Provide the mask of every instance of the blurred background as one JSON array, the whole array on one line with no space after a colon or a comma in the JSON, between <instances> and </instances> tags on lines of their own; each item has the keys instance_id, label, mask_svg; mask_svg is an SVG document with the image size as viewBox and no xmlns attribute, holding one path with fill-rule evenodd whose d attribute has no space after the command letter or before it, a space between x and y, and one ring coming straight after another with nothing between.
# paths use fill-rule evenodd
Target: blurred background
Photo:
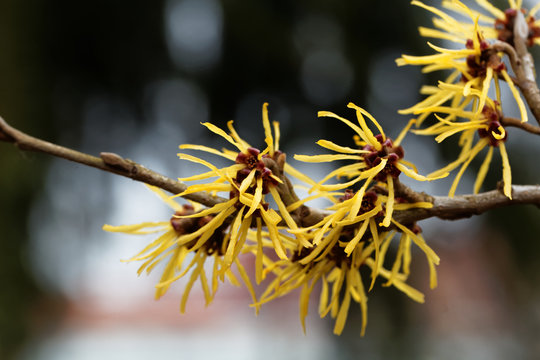
<instances>
[{"instance_id":1,"label":"blurred background","mask_svg":"<svg viewBox=\"0 0 540 360\"><path fill-rule=\"evenodd\" d=\"M427 241L441 257L438 289L429 291L427 269L422 254L416 253L411 284L426 293L426 304L417 304L394 289L377 286L370 294L367 336L360 338L360 309L353 305L342 337L332 336L333 320L318 318L315 295L304 336L298 318L298 293L264 306L256 318L246 290L222 285L213 304L205 310L200 289L194 287L185 316L177 311L183 286L177 283L161 301L153 301L154 285L160 274L136 277L137 264L120 262L134 255L150 239L103 232L103 223L117 225L168 219L171 211L140 183L43 155L22 152L8 144L0 144L0 359L142 359L163 357L183 359L355 359L536 359L540 357L540 281L538 208L527 206L495 210L483 216L455 222L432 220L421 222ZM329 110L353 119L354 115L346 106L350 100L369 110L383 125L390 136L396 136L409 119L395 112L417 103L421 84L435 84L438 78L423 76L418 68L396 68L394 60L403 53L418 55L432 53L417 34L417 25L429 25L430 14L403 1L294 1L183 0L75 2L64 0L33 1L7 0L0 1L0 115L14 126L35 136L89 153L113 151L173 178L191 175L202 168L177 159L178 144L185 143L226 146L198 123L210 121L221 127L232 118L241 136L253 144L262 143L261 104L269 101L270 119L280 121L282 132L281 147L297 167L319 180L330 167L294 163L292 154L319 154L315 141L322 137L347 146L352 143L348 129L335 121L317 118L317 110ZM538 138L510 130L508 145L514 183L538 184L540 169L533 157L540 149ZM456 157L455 142L436 147L433 139L409 136L404 143L406 155L424 174L444 165ZM430 183L407 183L417 189L444 196L451 180ZM497 155L484 188L491 189L502 176ZM461 193L471 193L475 172L469 171L459 187ZM518 114L513 101L503 105L508 116Z\"/></svg>"}]
</instances>

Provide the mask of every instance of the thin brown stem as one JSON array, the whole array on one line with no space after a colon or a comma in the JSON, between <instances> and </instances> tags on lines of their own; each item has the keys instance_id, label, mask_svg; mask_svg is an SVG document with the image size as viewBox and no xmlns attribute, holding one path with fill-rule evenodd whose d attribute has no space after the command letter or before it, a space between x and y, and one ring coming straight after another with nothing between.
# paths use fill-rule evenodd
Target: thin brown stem
<instances>
[{"instance_id":1,"label":"thin brown stem","mask_svg":"<svg viewBox=\"0 0 540 360\"><path fill-rule=\"evenodd\" d=\"M419 193L396 181L396 193L410 201L428 201L433 203L433 207L428 209L413 209L394 212L394 219L401 223L408 224L427 218L434 217L450 220L464 218L480 214L495 208L519 204L532 204L540 207L540 185L512 185L512 199L507 198L501 191L495 190L479 194L456 196L452 198L439 196L433 197L424 193ZM148 169L137 163L113 153L103 152L97 157L54 144L28 135L10 126L0 117L0 140L12 143L22 150L41 152L92 167L161 188L174 194L182 193L188 187L181 182L172 179ZM331 215L330 211L302 206L296 214L295 218L300 226L310 226L319 222L326 216ZM192 193L182 197L210 207L227 199L219 197L212 197L205 193ZM291 197L287 202L296 201L296 194L283 188L283 193L288 193ZM278 164L286 160L282 158L270 166L283 167Z\"/></svg>"},{"instance_id":2,"label":"thin brown stem","mask_svg":"<svg viewBox=\"0 0 540 360\"><path fill-rule=\"evenodd\" d=\"M525 204L530 204L540 207L540 185L512 185L512 199L507 198L500 190L494 190L478 194L471 194L452 197L440 196L430 196L423 193L417 193L417 200L425 201L430 198L434 206L428 209L420 208L405 210L395 210L392 217L397 221L403 224L411 224L417 221L433 217L437 217L446 220L454 220L468 218L474 215L479 215L489 210L512 205ZM309 224L312 225L320 221L326 216L332 213L328 211L310 208L309 214L310 218ZM409 188L409 191L414 191Z\"/></svg>"},{"instance_id":3,"label":"thin brown stem","mask_svg":"<svg viewBox=\"0 0 540 360\"><path fill-rule=\"evenodd\" d=\"M515 20L514 31L514 47L507 43L498 41L494 44L494 48L498 51L506 53L508 57L515 76L515 83L520 89L525 99L537 121L540 125L540 91L536 83L534 62L532 57L527 48L528 26L522 13L518 10Z\"/></svg>"},{"instance_id":4,"label":"thin brown stem","mask_svg":"<svg viewBox=\"0 0 540 360\"><path fill-rule=\"evenodd\" d=\"M97 157L54 144L28 135L10 126L5 120L0 117L0 140L10 142L20 149L26 151L31 151L40 152L48 154L119 175L125 176L134 180L158 187L174 194L180 193L186 190L187 186L183 183L155 172L137 163L113 153L102 153ZM210 196L205 193L192 193L184 196L185 198L202 204L206 206L212 206L220 202L226 201L226 199Z\"/></svg>"},{"instance_id":5,"label":"thin brown stem","mask_svg":"<svg viewBox=\"0 0 540 360\"><path fill-rule=\"evenodd\" d=\"M512 185L512 199L507 198L500 190L494 190L478 194L463 195L450 198L451 197L437 196L433 197L433 207L429 209L413 209L402 211L396 211L394 217L396 221L406 224L432 217L437 217L447 220L452 220L466 218L484 213L489 210L506 206L521 204L531 204L540 207L540 186L536 185Z\"/></svg>"},{"instance_id":6,"label":"thin brown stem","mask_svg":"<svg viewBox=\"0 0 540 360\"><path fill-rule=\"evenodd\" d=\"M401 197L412 203L417 202L433 202L433 197L423 192L421 193L415 191L409 187L404 185L398 178L394 180L394 185L395 189L396 197Z\"/></svg>"},{"instance_id":7,"label":"thin brown stem","mask_svg":"<svg viewBox=\"0 0 540 360\"><path fill-rule=\"evenodd\" d=\"M503 126L507 126L521 128L521 129L533 134L540 135L540 127L531 124L526 122L523 122L519 119L511 117L504 117L500 119Z\"/></svg>"}]
</instances>

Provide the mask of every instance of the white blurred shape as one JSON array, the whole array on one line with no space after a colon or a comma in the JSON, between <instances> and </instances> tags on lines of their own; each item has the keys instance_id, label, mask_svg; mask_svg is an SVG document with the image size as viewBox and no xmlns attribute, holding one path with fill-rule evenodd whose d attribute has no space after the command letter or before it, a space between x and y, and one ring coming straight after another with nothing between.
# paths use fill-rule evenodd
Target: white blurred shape
<instances>
[{"instance_id":1,"label":"white blurred shape","mask_svg":"<svg viewBox=\"0 0 540 360\"><path fill-rule=\"evenodd\" d=\"M171 56L176 65L188 71L203 71L208 69L215 65L221 56L223 19L223 11L219 2L215 0L170 0L165 9L166 33L166 38Z\"/></svg>"}]
</instances>

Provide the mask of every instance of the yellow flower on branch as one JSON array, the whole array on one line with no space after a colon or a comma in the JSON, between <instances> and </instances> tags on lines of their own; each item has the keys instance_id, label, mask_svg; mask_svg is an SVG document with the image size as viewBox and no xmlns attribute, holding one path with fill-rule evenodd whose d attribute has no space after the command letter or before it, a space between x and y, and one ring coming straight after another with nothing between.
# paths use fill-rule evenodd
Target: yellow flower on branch
<instances>
[{"instance_id":1,"label":"yellow flower on branch","mask_svg":"<svg viewBox=\"0 0 540 360\"><path fill-rule=\"evenodd\" d=\"M183 153L177 154L180 158L198 163L207 166L211 171L178 180L183 181L202 180L212 178L216 178L210 183L191 185L182 193L176 196L182 196L190 193L204 191L212 193L219 192L226 192L231 200L231 209L236 209L236 214L231 225L231 238L225 254L226 263L231 264L240 251L245 242L248 229L253 226L266 226L273 242L276 254L283 259L288 258L279 237L278 224L283 220L292 231L298 227L279 194L278 186L284 183L279 174L272 171L282 171L308 182L314 182L287 164L283 164L283 170L277 168L277 164L284 162L279 158L284 155L279 149L279 126L278 122L273 122L273 132L268 117L267 103L263 107L263 123L266 147L263 151L250 146L247 142L240 138L233 126L233 122L229 121L227 125L230 134L212 124L208 123L203 124L212 132L222 137L235 147L235 151L224 149L222 151L204 146L188 144L180 145L180 149L198 150L221 156L235 163L225 168L219 169L205 160ZM278 208L279 212L271 208L265 200L265 194L270 194ZM297 235L298 242L304 246L312 246L303 235ZM207 210L211 212L215 208L223 205L219 204ZM273 170L266 166L270 162L274 165ZM261 218L263 222L257 222L256 218ZM191 216L199 216L198 213Z\"/></svg>"},{"instance_id":2,"label":"yellow flower on branch","mask_svg":"<svg viewBox=\"0 0 540 360\"><path fill-rule=\"evenodd\" d=\"M347 219L352 221L358 214L365 193L370 185L379 182L385 184L388 190L388 197L386 202L385 215L381 223L385 227L390 226L394 203L394 182L402 172L407 176L420 181L429 181L444 177L447 173L440 176L426 177L421 175L416 172L414 165L403 159L404 155L403 148L399 145L414 122L413 120L404 128L395 141L387 137L382 128L372 115L363 109L349 102L348 107L356 111L358 125L342 117L327 111L318 112L320 117L330 117L338 119L350 127L356 134L354 138L357 145L357 149L341 146L327 140L319 140L316 144L338 153L334 154L307 156L303 155L295 155L295 159L306 162L327 162L339 160L353 160L354 163L340 167L330 173L313 187L311 191L332 191L348 188L363 180L363 184L360 189L351 200L351 209L348 213ZM352 179L344 183L332 184L324 184L332 177L344 177ZM375 136L367 124L365 116L373 123L380 133Z\"/></svg>"},{"instance_id":3,"label":"yellow flower on branch","mask_svg":"<svg viewBox=\"0 0 540 360\"><path fill-rule=\"evenodd\" d=\"M161 262L166 264L159 282L156 286L155 298L158 299L165 294L173 283L191 272L183 293L180 305L180 312L184 314L190 291L198 279L202 287L207 305L211 303L218 288L219 282L224 282L225 275L233 285L239 286L240 282L230 268L230 264L226 264L224 256L226 247L231 235L224 220L233 213L226 206L232 206L230 202L222 204L221 208L216 208L211 211L204 211L204 216L194 217L188 217L199 212L191 205L181 205L172 200L158 188L149 186L151 190L158 194L175 211L175 215L168 221L160 222L148 222L132 225L116 226L104 225L102 229L112 232L119 232L136 235L142 235L156 233L161 235L128 261L144 261L137 271L139 275L145 271L149 273ZM234 263L242 280L248 289L255 303L257 299L251 281L239 259L235 258ZM205 265L210 257L214 260L210 276L206 274Z\"/></svg>"},{"instance_id":4,"label":"yellow flower on branch","mask_svg":"<svg viewBox=\"0 0 540 360\"><path fill-rule=\"evenodd\" d=\"M540 44L540 21L535 19L535 17L540 9L540 3L536 4L529 12L524 8L521 0L508 0L509 9L501 10L487 0L476 0L476 2L484 11L477 11L470 9L466 11L454 1L442 1L442 6L457 13L467 16L472 13L475 18L478 18L481 24L480 29L488 39L497 39L508 43L514 46L514 29L516 17L523 15L524 19L525 28L521 30L526 40L529 47L535 44ZM423 36L440 38L452 40L450 37L443 37L451 33L447 24L434 20L434 25L442 31L440 34L438 30L430 29L420 28L420 32ZM465 24L457 22L462 26Z\"/></svg>"},{"instance_id":5,"label":"yellow flower on branch","mask_svg":"<svg viewBox=\"0 0 540 360\"><path fill-rule=\"evenodd\" d=\"M257 306L301 288L300 299L300 319L305 332L305 320L308 310L310 296L317 283L322 283L322 288L319 303L319 313L322 318L329 314L336 319L334 333L339 334L343 331L350 305L353 300L359 304L362 310L362 336L367 323L367 297L366 285L371 291L377 278L381 276L386 279L384 286L392 285L416 301L423 302L423 294L406 284L410 269L412 243L418 246L426 256L430 271L430 285L432 289L438 284L435 267L441 260L425 242L416 225L405 226L391 218L394 231L382 226L381 222L385 215L385 207L389 200L387 185L382 182L375 190L370 189L364 193L360 208L355 210L354 205L357 198L354 191L347 189L334 205L327 208L331 213L312 226L290 231L296 234L303 233L313 244L312 248L300 247L292 241L287 241L287 247L293 255L291 259L273 262L268 259L258 260L265 265L264 273L271 273L276 276L263 293ZM413 208L429 208L433 205L428 202L411 203L401 198L395 198L394 210L407 210ZM393 263L386 254L397 232L401 233L398 250ZM365 285L360 273L361 266L371 269L370 284ZM260 233L257 233L257 244L263 244ZM347 217L353 210L356 214L352 220ZM387 270L384 265L385 261L391 261Z\"/></svg>"},{"instance_id":6,"label":"yellow flower on branch","mask_svg":"<svg viewBox=\"0 0 540 360\"><path fill-rule=\"evenodd\" d=\"M363 196L360 209L354 209L357 193L347 190L342 198L333 205L326 209L334 212L312 226L298 230L299 231L308 233L312 240L314 247L306 256L299 260L300 263L306 265L311 262L316 262L322 259L333 249L339 245L346 256L350 256L360 243L372 243L374 250L374 260L376 265L371 274L371 281L370 290L372 289L376 279L379 274L377 270L382 261L380 257L381 251L381 235L387 231L382 222L390 197L387 195L379 194L375 191L388 191L383 183L375 190L369 190ZM404 210L414 208L431 208L433 203L425 202L408 203L403 198L397 198L397 203L392 205L395 210ZM421 246L432 263L439 264L439 259L432 250ZM349 217L350 212L355 212L356 216L351 219ZM396 224L395 220L390 220Z\"/></svg>"},{"instance_id":7,"label":"yellow flower on branch","mask_svg":"<svg viewBox=\"0 0 540 360\"><path fill-rule=\"evenodd\" d=\"M161 262L168 262L156 290L156 298L162 296L173 282L192 272L181 301L181 311L184 312L188 296L194 283L200 280L208 305L217 290L218 281L223 281L226 275L234 285L239 283L230 267L234 265L253 297L253 301L257 302L250 279L237 256L246 251L245 243L251 228L260 234L264 226L275 252L281 259L289 258L283 242L288 241L278 224L285 222L290 230L299 229L281 197L278 186L290 186L284 183L283 171L313 184L314 182L285 163L285 158L279 149L279 125L275 121L272 128L268 119L267 104L263 104L263 120L266 148L262 151L252 147L239 136L232 125L232 121L228 123L229 134L210 123L202 124L214 133L219 135L236 147L236 151L215 149L200 145L180 145L181 149L197 150L221 156L234 162L230 166L219 168L203 159L184 153L177 154L181 158L206 166L209 171L179 180L188 181L212 179L210 182L188 186L185 191L169 198L160 190L153 188L176 212L169 222L147 223L125 226L104 226L104 230L131 234L162 233L159 237L128 261L144 261L139 270L149 272ZM190 205L178 205L172 198L190 194L196 192L206 192L212 195L225 192L230 199L205 209L195 209ZM256 254L256 279L258 283L264 279L262 254ZM296 246L312 246L303 234L297 234L295 241ZM210 256L214 258L212 273L209 281L204 266ZM271 195L280 213L271 208L265 197L267 193ZM182 267L190 256L189 265Z\"/></svg>"},{"instance_id":8,"label":"yellow flower on branch","mask_svg":"<svg viewBox=\"0 0 540 360\"><path fill-rule=\"evenodd\" d=\"M478 25L479 16L459 1L445 1L446 7L458 9L471 19L472 25L461 23L439 9L425 5L417 0L412 3L433 12L439 17L432 20L449 36L421 31L421 35L454 41L466 46L461 49L446 49L427 43L438 54L423 56L414 56L404 55L396 61L398 66L409 65L423 65L423 72L430 72L438 70L452 70L451 74L437 87L422 87L421 92L429 97L408 109L400 110L400 114L412 114L419 115L417 125L419 127L427 116L437 111L439 107L448 102L452 110L444 120L453 121L468 107L473 107L473 111L479 116L484 107L491 83L494 82L499 102L500 98L499 82L501 78L507 83L517 103L522 121L527 121L527 113L525 105L499 54L485 38L484 33L488 31Z\"/></svg>"},{"instance_id":9,"label":"yellow flower on branch","mask_svg":"<svg viewBox=\"0 0 540 360\"><path fill-rule=\"evenodd\" d=\"M480 118L463 122L453 122L447 121L437 116L440 122L426 129L415 132L424 135L437 135L436 140L439 142L454 134L461 133L460 138L461 152L457 159L448 165L429 175L436 176L441 173L449 172L461 166L453 182L449 192L449 196L453 197L463 174L472 161L483 149L488 148L487 154L479 170L474 186L474 194L478 193L486 177L492 157L494 148L498 148L501 154L503 169L503 192L508 198L512 199L511 188L512 179L510 166L505 144L507 137L507 133L505 129L501 124L501 120L502 114L498 103L488 98L487 105L485 105ZM478 134L479 139L474 145L475 134ZM471 112L468 116L476 118ZM438 111L444 111L443 107Z\"/></svg>"},{"instance_id":10,"label":"yellow flower on branch","mask_svg":"<svg viewBox=\"0 0 540 360\"><path fill-rule=\"evenodd\" d=\"M303 248L300 252L296 252L290 261L283 260L272 264L269 269L276 277L267 287L260 299L259 305L288 294L295 289L301 288L299 303L300 307L300 320L305 333L305 319L308 312L310 297L316 285L321 283L321 291L319 299L319 314L321 318L329 315L335 319L334 333L338 335L342 333L346 322L351 300L359 304L362 312L362 324L361 335L364 335L367 322L367 294L360 271L361 266L365 266L386 279L384 286L394 286L417 302L424 303L424 295L420 292L405 283L409 273L411 236L404 233L401 238L398 253L390 271L382 267L388 248L397 231L385 231L378 235L380 239L380 262L373 257L376 250L376 241L367 241L365 238L356 245L350 254L346 254L343 250L342 243L347 242L356 234L349 229L340 228L338 236L339 240L325 250L323 254L315 259L310 254L318 248L311 249ZM436 286L436 276L433 271L432 281L432 287ZM420 238L411 231L404 227L415 238L415 242ZM304 261L309 257L310 261Z\"/></svg>"},{"instance_id":11,"label":"yellow flower on branch","mask_svg":"<svg viewBox=\"0 0 540 360\"><path fill-rule=\"evenodd\" d=\"M504 194L511 199L511 175L509 162L505 147L506 133L502 123L500 80L504 80L511 91L518 106L522 122L527 121L527 110L512 78L509 74L499 52L486 39L500 38L500 33L493 34L497 21L470 9L457 0L443 2L444 7L460 13L470 18L472 25L457 21L443 11L416 1L412 2L438 16L432 21L442 32L421 30L421 35L454 41L466 45L463 49L445 49L429 44L438 54L418 57L404 55L397 61L398 65L423 65L425 72L444 69L453 70L444 83L440 81L438 87L424 87L421 91L429 97L410 108L399 113L419 115L417 123L421 124L428 115L434 114L438 122L424 130L415 130L416 134L435 135L438 143L459 132L461 152L457 160L429 175L434 176L461 167L449 191L449 196L454 196L458 184L464 172L473 159L485 148L489 147L487 155L479 171L474 187L474 192L478 193L487 173L492 158L494 146L499 148L503 164ZM515 15L521 8L521 2L510 1L511 9L504 13L483 0L478 2L483 8L500 17ZM487 95L494 82L497 101L491 100ZM491 27L480 26L479 21L491 23ZM480 138L475 145L474 140L476 132ZM507 20L511 22L512 32L514 20ZM540 8L535 6L534 13ZM499 39L505 41L509 39Z\"/></svg>"}]
</instances>

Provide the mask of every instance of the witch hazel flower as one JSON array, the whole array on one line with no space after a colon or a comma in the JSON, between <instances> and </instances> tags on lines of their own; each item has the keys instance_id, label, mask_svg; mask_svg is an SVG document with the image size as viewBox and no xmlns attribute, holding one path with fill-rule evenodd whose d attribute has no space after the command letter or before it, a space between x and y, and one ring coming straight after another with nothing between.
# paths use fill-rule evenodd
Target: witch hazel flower
<instances>
[{"instance_id":1,"label":"witch hazel flower","mask_svg":"<svg viewBox=\"0 0 540 360\"><path fill-rule=\"evenodd\" d=\"M355 110L357 118L358 125L342 117L331 112L323 111L319 112L319 117L330 117L338 119L347 125L356 133L354 139L358 148L352 148L338 145L328 140L319 140L317 144L338 154L316 155L312 156L302 155L295 155L295 159L306 162L329 162L339 160L353 160L352 164L342 166L330 173L313 187L311 191L333 191L349 188L362 181L364 181L360 189L351 200L351 209L346 219L352 220L356 217L361 206L364 195L371 184L382 183L388 188L388 199L386 203L385 215L380 225L387 227L390 225L393 210L395 193L394 188L394 183L401 173L416 180L423 181L430 181L444 177L448 174L429 177L418 174L414 165L404 159L404 150L400 145L407 132L415 121L410 121L395 140L388 138L379 124L371 114L350 102L347 107ZM343 183L333 184L326 184L326 181L334 177L339 178L344 177L352 180ZM380 133L375 136L367 124L365 117L369 119Z\"/></svg>"},{"instance_id":2,"label":"witch hazel flower","mask_svg":"<svg viewBox=\"0 0 540 360\"><path fill-rule=\"evenodd\" d=\"M418 127L432 113L440 112L441 108L448 111L445 120L452 121L466 112L471 107L476 116L480 116L486 102L491 85L494 84L498 100L500 104L500 81L504 80L512 93L519 109L522 122L526 122L528 118L525 105L517 89L513 79L508 72L502 59L502 55L485 35L486 30L480 26L478 22L481 17L458 0L443 2L453 9L458 9L470 19L470 24L460 22L441 10L413 0L413 4L422 7L438 16L432 20L443 32L431 32L421 31L421 35L452 41L458 44L459 49L447 49L428 43L431 48L435 50L437 54L422 56L403 55L396 62L398 66L411 65L421 65L425 73L441 70L450 70L451 72L444 81L440 81L437 87L431 86L425 86L421 89L421 93L428 96L417 104L407 109L400 110L399 113L418 115L417 122Z\"/></svg>"},{"instance_id":3,"label":"witch hazel flower","mask_svg":"<svg viewBox=\"0 0 540 360\"><path fill-rule=\"evenodd\" d=\"M181 205L173 200L161 190L152 186L148 187L174 210L174 215L167 221L151 222L120 226L104 225L103 229L110 232L119 232L134 235L160 234L159 236L126 262L143 262L138 271L139 275L145 272L150 273L160 264L165 264L160 280L156 285L155 298L159 299L166 293L173 283L184 277L188 277L180 303L180 312L184 314L190 293L194 285L198 280L202 288L207 306L212 302L217 291L220 282L224 282L226 277L230 283L238 287L242 284L231 268L231 264L226 264L224 256L227 243L230 237L228 226L224 224L224 218L228 213L219 208L215 213L205 212L203 216L191 217L195 214L201 214L200 204L187 204ZM236 258L233 263L252 297L253 301L258 302L252 283L242 263Z\"/></svg>"}]
</instances>

